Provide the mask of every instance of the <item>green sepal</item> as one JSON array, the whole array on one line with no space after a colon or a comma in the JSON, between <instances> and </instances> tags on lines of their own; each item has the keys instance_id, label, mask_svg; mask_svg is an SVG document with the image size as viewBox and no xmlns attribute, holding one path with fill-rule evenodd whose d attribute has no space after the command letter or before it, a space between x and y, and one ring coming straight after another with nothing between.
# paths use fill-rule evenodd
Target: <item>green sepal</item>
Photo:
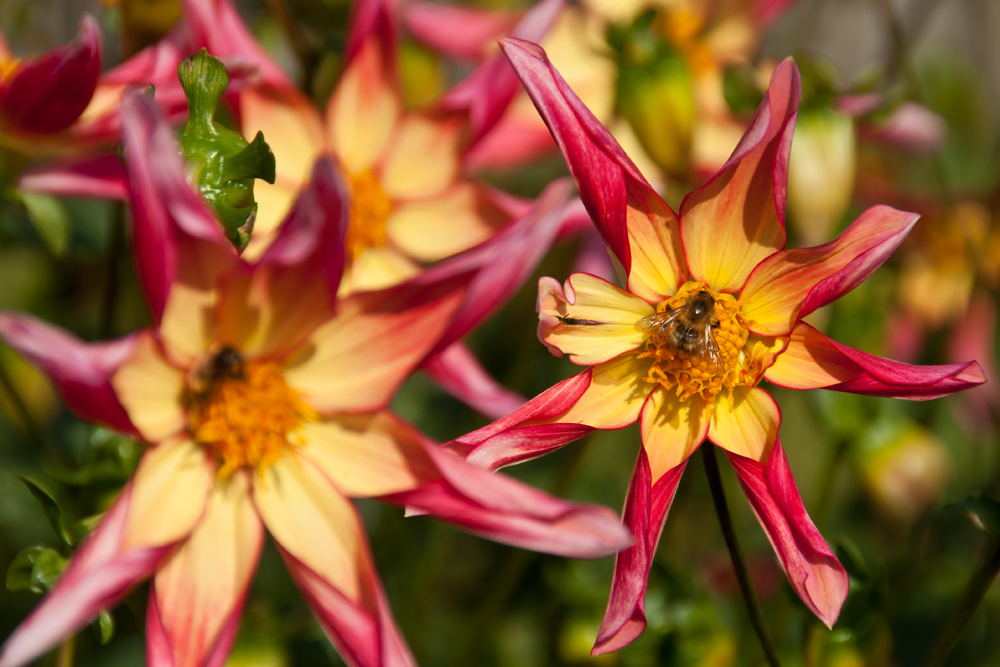
<instances>
[{"instance_id":1,"label":"green sepal","mask_svg":"<svg viewBox=\"0 0 1000 667\"><path fill-rule=\"evenodd\" d=\"M976 495L955 503L966 512L974 525L981 530L994 546L1000 544L1000 503L986 496Z\"/></svg>"},{"instance_id":2,"label":"green sepal","mask_svg":"<svg viewBox=\"0 0 1000 667\"><path fill-rule=\"evenodd\" d=\"M274 184L276 176L276 164L274 155L269 146L265 141L262 132L258 131L252 142L244 149L238 153L224 158L223 163L222 179L229 180L260 179L270 184Z\"/></svg>"},{"instance_id":3,"label":"green sepal","mask_svg":"<svg viewBox=\"0 0 1000 667\"><path fill-rule=\"evenodd\" d=\"M8 569L6 579L7 589L13 592L28 590L38 594L43 594L49 590L66 565L67 560L55 550L47 547L39 546L34 546L21 551L14 559Z\"/></svg>"},{"instance_id":4,"label":"green sepal","mask_svg":"<svg viewBox=\"0 0 1000 667\"><path fill-rule=\"evenodd\" d=\"M39 482L27 476L17 475L18 479L22 481L31 493L41 504L49 522L58 537L68 546L73 546L76 542L71 532L67 529L64 514L59 504L53 495Z\"/></svg>"}]
</instances>

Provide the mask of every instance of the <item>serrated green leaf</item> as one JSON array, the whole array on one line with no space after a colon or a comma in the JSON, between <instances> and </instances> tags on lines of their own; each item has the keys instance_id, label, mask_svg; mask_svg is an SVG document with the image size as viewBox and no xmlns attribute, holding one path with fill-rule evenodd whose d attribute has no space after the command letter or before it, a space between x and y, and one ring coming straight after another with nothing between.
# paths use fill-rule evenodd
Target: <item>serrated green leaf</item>
<instances>
[{"instance_id":1,"label":"serrated green leaf","mask_svg":"<svg viewBox=\"0 0 1000 667\"><path fill-rule=\"evenodd\" d=\"M109 611L102 609L96 622L99 634L101 645L106 645L113 637L115 629L115 625L113 617Z\"/></svg>"},{"instance_id":2,"label":"serrated green leaf","mask_svg":"<svg viewBox=\"0 0 1000 667\"><path fill-rule=\"evenodd\" d=\"M38 481L23 475L18 475L18 479L22 481L35 498L40 502L50 524L58 537L68 546L73 546L76 542L66 525L64 514L55 497Z\"/></svg>"},{"instance_id":3,"label":"serrated green leaf","mask_svg":"<svg viewBox=\"0 0 1000 667\"><path fill-rule=\"evenodd\" d=\"M39 546L33 546L22 551L15 558L8 569L6 580L7 588L13 592L28 590L40 594L48 591L65 566L67 561L55 550L47 547Z\"/></svg>"},{"instance_id":4,"label":"serrated green leaf","mask_svg":"<svg viewBox=\"0 0 1000 667\"><path fill-rule=\"evenodd\" d=\"M1000 503L986 496L977 495L958 502L957 505L967 512L974 525L981 530L994 545L1000 543Z\"/></svg>"},{"instance_id":5,"label":"serrated green leaf","mask_svg":"<svg viewBox=\"0 0 1000 667\"><path fill-rule=\"evenodd\" d=\"M65 253L69 244L70 230L70 222L68 214L60 201L56 198L49 195L27 192L20 192L20 199L26 210L32 224L44 243L54 255L61 256Z\"/></svg>"}]
</instances>

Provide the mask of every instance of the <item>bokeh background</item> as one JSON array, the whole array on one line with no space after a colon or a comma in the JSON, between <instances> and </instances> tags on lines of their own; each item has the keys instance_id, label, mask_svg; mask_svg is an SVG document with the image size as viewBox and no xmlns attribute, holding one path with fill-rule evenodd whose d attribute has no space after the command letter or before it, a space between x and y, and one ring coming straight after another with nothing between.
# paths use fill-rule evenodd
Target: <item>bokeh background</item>
<instances>
[{"instance_id":1,"label":"bokeh background","mask_svg":"<svg viewBox=\"0 0 1000 667\"><path fill-rule=\"evenodd\" d=\"M889 262L853 292L818 314L814 323L834 339L873 353L922 364L977 359L995 379L996 306L1000 277L1000 4L992 0L799 0L766 26L755 23L739 54L714 57L716 96L728 121L739 127L759 100L761 75L780 58L794 54L803 71L805 96L792 154L789 217L790 246L829 241L868 205L885 203L922 213L922 220ZM795 598L730 471L723 471L738 534L784 666L919 666L959 607L965 587L994 544L958 503L978 494L1000 497L997 387L990 385L927 404L773 388L783 413L781 437L808 511L852 575L850 597L839 622L830 632ZM763 665L719 529L698 456L680 486L652 571L646 606L649 628L633 646L593 661L588 654L606 605L613 560L582 562L532 554L479 539L427 518L404 518L400 508L359 502L396 620L421 664L431 666L663 665L716 667ZM28 197L14 191L5 168L0 216L0 307L28 311L92 341L124 334L149 321L128 254L125 208L119 203ZM0 569L32 545L60 547L42 507L16 475L30 475L50 491L73 523L104 509L136 464L142 446L69 416L39 373L0 344ZM604 77L604 121L623 125L655 155L641 165L673 206L704 176L694 137L706 111L696 103L687 127L664 133L680 112L666 107L695 76L713 25L709 18L688 33L655 27L681 11L740 15L739 3L685 3L577 3L574 8L600 17L600 29L576 34ZM174 0L0 0L0 26L15 55L39 53L72 39L84 11L100 19L105 70L161 36L181 14ZM299 596L272 545L263 554L230 666L275 667L342 664ZM263 46L321 105L336 79L349 9L348 0L260 0L235 3ZM596 434L508 472L556 495L621 507L639 442L638 429ZM534 278L503 310L469 339L471 346L502 385L531 397L577 369L550 355L535 337ZM143 665L144 587L113 611L111 624L83 629L78 638L76 665ZM488 422L417 374L399 392L393 407L437 440L449 440ZM471 68L408 38L400 55L408 103L425 105ZM947 665L1000 665L1000 587L993 585ZM480 175L510 192L532 196L566 169L560 156L551 153L517 169L491 168ZM6 636L39 600L37 593L0 589L0 635ZM554 247L537 274L566 278L584 243L572 240ZM687 68L688 79L663 81L661 58L675 58ZM470 6L504 10L524 7L519 1L485 0ZM710 148L728 153L740 132L729 145L723 135ZM655 4L652 25L635 19ZM738 43L726 32L712 48ZM846 114L859 99L870 107Z\"/></svg>"}]
</instances>

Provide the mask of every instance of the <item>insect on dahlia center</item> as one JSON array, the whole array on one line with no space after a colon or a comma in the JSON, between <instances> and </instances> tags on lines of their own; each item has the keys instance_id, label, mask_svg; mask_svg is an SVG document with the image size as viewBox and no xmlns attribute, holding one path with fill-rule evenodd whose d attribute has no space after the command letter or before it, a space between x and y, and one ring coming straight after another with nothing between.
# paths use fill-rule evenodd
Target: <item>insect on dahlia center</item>
<instances>
[{"instance_id":1,"label":"insect on dahlia center","mask_svg":"<svg viewBox=\"0 0 1000 667\"><path fill-rule=\"evenodd\" d=\"M218 474L222 478L243 467L263 469L274 463L298 444L293 435L303 422L318 419L317 415L284 380L281 366L273 361L257 360L245 361L238 351L228 346L219 346L212 350L194 367L189 375L186 397L190 432L195 440L210 449L222 465Z\"/></svg>"},{"instance_id":2,"label":"insect on dahlia center","mask_svg":"<svg viewBox=\"0 0 1000 667\"><path fill-rule=\"evenodd\" d=\"M661 384L666 390L673 390L683 402L695 395L701 396L708 405L723 388L732 389L739 384L756 384L756 377L750 377L743 349L750 336L738 302L732 295L714 292L701 282L688 282L672 297L659 304L656 313L642 318L636 324L636 329L648 334L644 350L638 357L654 359L645 381Z\"/></svg>"},{"instance_id":3,"label":"insect on dahlia center","mask_svg":"<svg viewBox=\"0 0 1000 667\"><path fill-rule=\"evenodd\" d=\"M346 245L349 257L353 260L366 249L383 246L387 242L386 222L393 209L392 201L385 193L373 171L369 169L351 176L350 181L352 200L350 223L347 234Z\"/></svg>"}]
</instances>

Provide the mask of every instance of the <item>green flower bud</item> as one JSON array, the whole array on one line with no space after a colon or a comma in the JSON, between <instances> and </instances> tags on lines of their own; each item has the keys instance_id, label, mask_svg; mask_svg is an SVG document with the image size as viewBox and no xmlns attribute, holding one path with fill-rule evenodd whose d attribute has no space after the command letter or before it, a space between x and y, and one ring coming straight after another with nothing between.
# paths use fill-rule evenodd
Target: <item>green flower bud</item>
<instances>
[{"instance_id":1,"label":"green flower bud","mask_svg":"<svg viewBox=\"0 0 1000 667\"><path fill-rule=\"evenodd\" d=\"M222 63L203 49L199 53L185 58L178 66L178 75L189 104L189 119L187 125L179 130L178 136L187 164L189 181L197 187L200 193L213 207L234 246L243 251L249 241L257 209L253 193L254 180L259 178L273 184L275 177L275 159L260 131L249 145L242 135L214 121L215 110L229 83L229 75Z\"/></svg>"}]
</instances>

